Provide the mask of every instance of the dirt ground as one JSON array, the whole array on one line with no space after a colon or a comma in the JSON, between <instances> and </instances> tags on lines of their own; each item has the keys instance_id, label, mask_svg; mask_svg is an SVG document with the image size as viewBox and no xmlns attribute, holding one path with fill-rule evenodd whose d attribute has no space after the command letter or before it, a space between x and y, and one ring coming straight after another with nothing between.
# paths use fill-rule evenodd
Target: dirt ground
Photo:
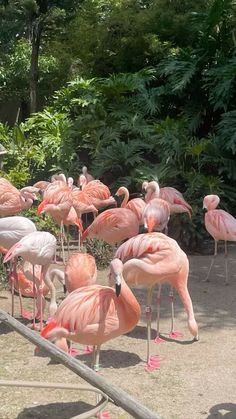
<instances>
[{"instance_id":1,"label":"dirt ground","mask_svg":"<svg viewBox=\"0 0 236 419\"><path fill-rule=\"evenodd\" d=\"M186 316L179 298L175 295L175 328L183 332L183 337L172 339L168 336L170 325L170 308L168 296L169 286L164 286L162 299L161 318L161 331L166 343L156 344L152 341L151 354L161 356L160 368L151 373L145 372L146 342L146 332L144 311L146 294L144 290L133 290L142 305L142 318L137 327L130 333L108 342L103 347L101 353L101 376L118 386L165 419L236 419L236 335L235 331L236 313L236 247L232 245L229 248L229 271L230 285L224 286L224 255L220 253L212 271L209 283L203 282L211 260L209 255L189 256L190 265L189 288L200 333L200 340L194 343L187 328ZM95 402L95 395L63 390L28 389L0 387L0 419L69 419L89 409ZM32 380L81 384L86 384L82 379L66 368L45 356L34 355L34 346L0 322L0 379ZM124 419L132 417L121 409L109 403L110 418ZM0 293L0 308L9 312L11 300L9 291L3 289ZM82 346L75 346L81 351L76 358L90 366L93 355L84 355ZM155 338L156 316L156 306L153 298L153 316L152 331ZM99 271L99 283L106 283L107 271ZM32 305L32 299L24 299L28 308ZM58 298L62 297L61 291Z\"/></svg>"}]
</instances>

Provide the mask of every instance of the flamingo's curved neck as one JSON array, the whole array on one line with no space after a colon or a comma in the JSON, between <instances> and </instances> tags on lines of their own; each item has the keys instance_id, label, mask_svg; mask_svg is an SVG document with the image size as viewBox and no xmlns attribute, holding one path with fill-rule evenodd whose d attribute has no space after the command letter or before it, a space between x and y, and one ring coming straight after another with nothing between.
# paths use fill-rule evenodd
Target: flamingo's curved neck
<instances>
[{"instance_id":1,"label":"flamingo's curved neck","mask_svg":"<svg viewBox=\"0 0 236 419\"><path fill-rule=\"evenodd\" d=\"M122 190L122 195L124 195L124 196L123 200L121 204L121 208L124 208L128 202L129 198L129 192L127 188L123 187Z\"/></svg>"}]
</instances>

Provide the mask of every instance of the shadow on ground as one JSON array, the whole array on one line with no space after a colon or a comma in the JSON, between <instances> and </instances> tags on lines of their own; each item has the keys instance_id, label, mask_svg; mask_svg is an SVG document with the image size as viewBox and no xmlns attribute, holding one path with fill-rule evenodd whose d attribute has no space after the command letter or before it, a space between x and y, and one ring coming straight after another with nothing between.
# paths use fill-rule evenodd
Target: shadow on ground
<instances>
[{"instance_id":1,"label":"shadow on ground","mask_svg":"<svg viewBox=\"0 0 236 419\"><path fill-rule=\"evenodd\" d=\"M45 405L40 405L33 407L26 408L18 415L16 419L43 419L41 418L48 419L69 419L90 410L93 406L84 402L69 402L67 403L52 403Z\"/></svg>"},{"instance_id":2,"label":"shadow on ground","mask_svg":"<svg viewBox=\"0 0 236 419\"><path fill-rule=\"evenodd\" d=\"M207 417L206 419L218 419L222 418L227 419L235 419L236 417L236 404L232 403L222 403L214 406L210 409L210 413Z\"/></svg>"}]
</instances>

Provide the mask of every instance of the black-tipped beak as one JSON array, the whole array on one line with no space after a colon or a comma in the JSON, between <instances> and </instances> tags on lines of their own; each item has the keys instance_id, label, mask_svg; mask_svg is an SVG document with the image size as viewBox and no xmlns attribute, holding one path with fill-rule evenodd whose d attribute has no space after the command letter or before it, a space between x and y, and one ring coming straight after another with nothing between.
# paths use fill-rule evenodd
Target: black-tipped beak
<instances>
[{"instance_id":1,"label":"black-tipped beak","mask_svg":"<svg viewBox=\"0 0 236 419\"><path fill-rule=\"evenodd\" d=\"M119 207L120 207L122 201L122 197L117 195L115 195L113 196L116 202L118 208Z\"/></svg>"},{"instance_id":2,"label":"black-tipped beak","mask_svg":"<svg viewBox=\"0 0 236 419\"><path fill-rule=\"evenodd\" d=\"M67 285L63 284L63 291L65 295L67 291L67 290L66 286Z\"/></svg>"},{"instance_id":3,"label":"black-tipped beak","mask_svg":"<svg viewBox=\"0 0 236 419\"><path fill-rule=\"evenodd\" d=\"M207 210L204 206L203 208L203 213L206 213L207 211Z\"/></svg>"},{"instance_id":4,"label":"black-tipped beak","mask_svg":"<svg viewBox=\"0 0 236 419\"><path fill-rule=\"evenodd\" d=\"M121 290L121 284L116 284L115 286L116 294L117 298L120 294Z\"/></svg>"}]
</instances>

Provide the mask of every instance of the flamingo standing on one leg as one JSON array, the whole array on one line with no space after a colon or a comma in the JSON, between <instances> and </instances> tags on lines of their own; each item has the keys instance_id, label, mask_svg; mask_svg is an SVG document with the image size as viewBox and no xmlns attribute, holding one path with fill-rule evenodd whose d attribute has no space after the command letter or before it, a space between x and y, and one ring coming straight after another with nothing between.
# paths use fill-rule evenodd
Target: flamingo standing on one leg
<instances>
[{"instance_id":1,"label":"flamingo standing on one leg","mask_svg":"<svg viewBox=\"0 0 236 419\"><path fill-rule=\"evenodd\" d=\"M13 216L9 217L4 217L0 219L0 246L1 246L8 250L21 239L25 236L32 232L36 232L36 227L34 223L26 217L18 216ZM12 305L12 316L14 316L14 291L15 283L17 283L18 278L16 270L16 261L14 258L12 265L13 265L9 275L11 283ZM20 288L19 287L20 310L21 316L25 318L29 318L32 314L23 309L23 307Z\"/></svg>"},{"instance_id":2,"label":"flamingo standing on one leg","mask_svg":"<svg viewBox=\"0 0 236 419\"><path fill-rule=\"evenodd\" d=\"M216 208L220 202L220 198L216 195L206 195L203 201L203 208L207 210L205 217L205 227L209 234L213 237L215 244L215 248L213 257L208 271L207 276L205 281L209 281L210 273L217 255L217 244L219 240L225 240L225 265L226 275L225 284L228 285L228 264L227 241L236 241L236 219L232 215L225 211L220 209Z\"/></svg>"},{"instance_id":3,"label":"flamingo standing on one leg","mask_svg":"<svg viewBox=\"0 0 236 419\"><path fill-rule=\"evenodd\" d=\"M4 258L3 263L7 262L13 258L20 256L26 261L30 262L33 266L36 265L42 265L41 276L41 284L46 283L46 273L49 267L55 256L56 248L56 238L51 234L47 232L43 231L37 231L28 234L10 248ZM43 308L42 306L43 302L41 297L40 322L40 329L42 329L42 316ZM34 315L34 320L33 327L35 327L35 312ZM42 287L40 290L42 291Z\"/></svg>"},{"instance_id":4,"label":"flamingo standing on one leg","mask_svg":"<svg viewBox=\"0 0 236 419\"><path fill-rule=\"evenodd\" d=\"M128 285L137 285L147 288L147 303L146 307L147 325L147 368L153 369L152 357L150 357L149 350L151 334L151 305L153 290L156 284L167 282L176 289L184 305L188 318L188 328L196 341L198 338L198 327L194 315L192 303L187 286L189 267L188 259L186 255L181 249L175 240L161 233L153 232L139 235L131 238L121 245L116 252L115 257L121 259L124 264L123 274L124 278Z\"/></svg>"}]
</instances>

